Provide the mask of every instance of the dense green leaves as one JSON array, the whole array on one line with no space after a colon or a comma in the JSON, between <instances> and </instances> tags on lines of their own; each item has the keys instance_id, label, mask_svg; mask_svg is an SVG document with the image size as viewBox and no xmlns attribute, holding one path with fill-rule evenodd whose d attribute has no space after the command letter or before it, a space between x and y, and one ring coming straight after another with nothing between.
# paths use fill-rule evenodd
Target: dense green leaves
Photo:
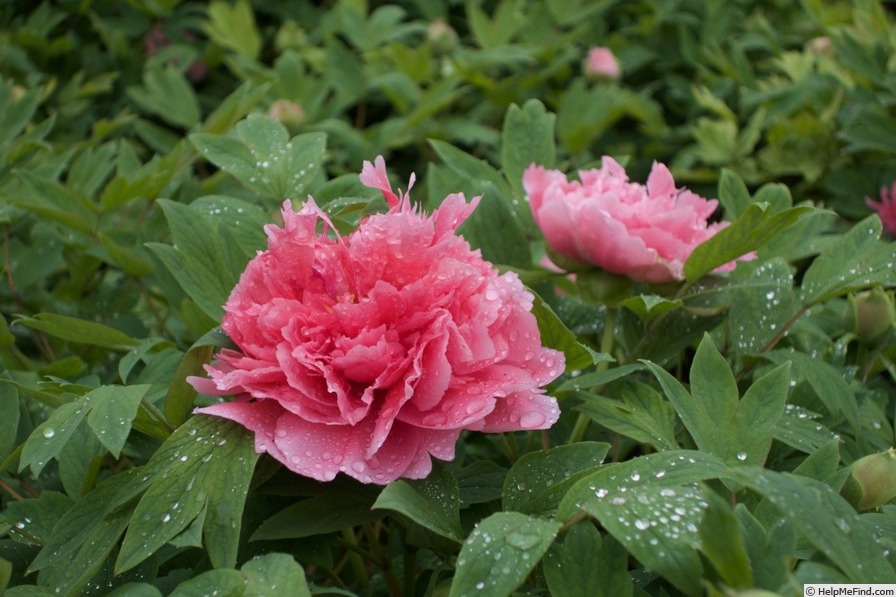
<instances>
[{"instance_id":1,"label":"dense green leaves","mask_svg":"<svg viewBox=\"0 0 896 597\"><path fill-rule=\"evenodd\" d=\"M236 560L243 506L257 457L247 430L229 421L207 416L197 416L178 429L149 460L138 485L131 490L146 491L137 503L116 562L116 570L122 572L136 566L177 535L199 516L204 517L203 538L210 559L215 566L233 566ZM119 497L118 505L124 505L134 493L124 492Z\"/></svg>"}]
</instances>

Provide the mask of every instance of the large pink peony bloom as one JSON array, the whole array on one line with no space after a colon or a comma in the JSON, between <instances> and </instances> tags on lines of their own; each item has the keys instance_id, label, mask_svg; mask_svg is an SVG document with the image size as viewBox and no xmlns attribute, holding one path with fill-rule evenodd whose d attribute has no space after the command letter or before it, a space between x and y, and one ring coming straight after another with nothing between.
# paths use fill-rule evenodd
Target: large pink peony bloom
<instances>
[{"instance_id":1,"label":"large pink peony bloom","mask_svg":"<svg viewBox=\"0 0 896 597\"><path fill-rule=\"evenodd\" d=\"M896 237L896 183L895 181L889 189L885 186L880 188L880 202L875 202L866 196L866 204L877 212L882 222L884 231L892 237Z\"/></svg>"},{"instance_id":2,"label":"large pink peony bloom","mask_svg":"<svg viewBox=\"0 0 896 597\"><path fill-rule=\"evenodd\" d=\"M462 194L449 195L430 217L413 210L406 193L393 194L380 156L375 166L365 161L361 182L381 190L391 207L389 213L369 216L349 237L325 234L333 226L310 198L298 213L283 204L284 227L268 226L269 247L250 262L226 304L222 327L241 351L223 350L207 371L211 379L190 378L196 390L212 395L236 395L236 400L197 410L237 421L254 432L256 451L268 453L293 471L320 480L331 480L341 471L364 482L385 484L399 477L422 478L431 471L431 456L451 460L461 429L495 432L549 428L559 417L557 402L539 389L562 373L565 359L560 352L543 347L531 308L533 298L514 273L500 274L454 232L474 209L479 197L468 204Z\"/></svg>"},{"instance_id":3,"label":"large pink peony bloom","mask_svg":"<svg viewBox=\"0 0 896 597\"><path fill-rule=\"evenodd\" d=\"M684 279L683 265L695 247L708 239L729 223L723 222L708 225L707 220L715 210L718 201L704 199L686 189L677 189L669 170L662 164L654 163L646 185L629 182L624 168L611 158L604 156L601 168L579 172L581 181L570 182L562 172L532 165L524 172L523 181L534 218L551 247L562 255L596 265L605 270L624 275L641 282L658 283ZM721 267L721 271L734 269L733 262Z\"/></svg>"}]
</instances>

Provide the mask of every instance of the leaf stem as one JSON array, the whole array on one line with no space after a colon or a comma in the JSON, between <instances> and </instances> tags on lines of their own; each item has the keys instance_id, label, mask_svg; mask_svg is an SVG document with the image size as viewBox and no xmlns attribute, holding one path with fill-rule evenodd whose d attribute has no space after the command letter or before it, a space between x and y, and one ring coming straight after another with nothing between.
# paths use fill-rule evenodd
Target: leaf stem
<instances>
[{"instance_id":1,"label":"leaf stem","mask_svg":"<svg viewBox=\"0 0 896 597\"><path fill-rule=\"evenodd\" d=\"M600 351L605 354L611 354L614 348L617 307L612 307L608 306L601 340ZM577 443L583 439L591 420L589 415L585 413L580 413L567 442L569 444ZM596 367L596 372L600 373L607 370L609 366L609 361L600 361Z\"/></svg>"}]
</instances>

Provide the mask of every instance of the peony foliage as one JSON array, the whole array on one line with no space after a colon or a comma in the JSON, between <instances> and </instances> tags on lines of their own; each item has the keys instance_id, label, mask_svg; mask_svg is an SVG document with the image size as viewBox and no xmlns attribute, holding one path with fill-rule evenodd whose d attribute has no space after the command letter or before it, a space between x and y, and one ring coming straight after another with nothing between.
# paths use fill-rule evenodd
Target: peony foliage
<instances>
[{"instance_id":1,"label":"peony foliage","mask_svg":"<svg viewBox=\"0 0 896 597\"><path fill-rule=\"evenodd\" d=\"M14 597L37 595L796 595L805 583L896 583L894 424L896 405L893 212L896 124L892 63L896 18L883 2L535 2L264 3L251 0L94 2L16 3L0 9L0 231L0 593Z\"/></svg>"}]
</instances>

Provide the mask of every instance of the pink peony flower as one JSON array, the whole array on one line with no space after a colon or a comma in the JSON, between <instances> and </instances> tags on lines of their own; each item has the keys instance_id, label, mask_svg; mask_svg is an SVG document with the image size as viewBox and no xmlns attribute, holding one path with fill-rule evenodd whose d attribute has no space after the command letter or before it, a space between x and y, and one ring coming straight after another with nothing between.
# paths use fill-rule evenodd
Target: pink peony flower
<instances>
[{"instance_id":1,"label":"pink peony flower","mask_svg":"<svg viewBox=\"0 0 896 597\"><path fill-rule=\"evenodd\" d=\"M420 478L431 472L431 456L450 461L462 429L493 432L549 428L559 417L558 403L539 388L558 377L564 368L564 354L544 347L531 309L533 298L514 273L501 274L454 231L474 211L478 196L468 204L462 194L450 194L429 217L412 208L407 193L393 194L381 156L375 166L365 161L361 182L381 190L391 208L388 213L370 216L349 236L341 238L311 197L297 214L284 202L284 227L267 226L268 248L250 262L226 304L222 327L241 350L221 350L215 363L205 368L211 378L190 378L194 388L208 395L237 395L235 400L196 410L236 421L254 432L256 451L268 453L294 472L321 480L331 480L341 471L363 482L385 484L399 477Z\"/></svg>"},{"instance_id":2,"label":"pink peony flower","mask_svg":"<svg viewBox=\"0 0 896 597\"><path fill-rule=\"evenodd\" d=\"M646 186L629 182L624 168L611 158L604 156L601 168L579 172L581 181L569 182L563 173L532 164L524 173L523 180L534 218L548 242L557 252L570 258L594 264L605 270L627 276L637 281L655 283L684 280L683 265L694 248L711 237L729 223L708 224L707 220L715 210L718 201L704 199L686 189L677 189L669 170L662 164L654 163ZM724 271L733 269L736 263L732 262L718 269Z\"/></svg>"},{"instance_id":3,"label":"pink peony flower","mask_svg":"<svg viewBox=\"0 0 896 597\"><path fill-rule=\"evenodd\" d=\"M609 48L601 47L594 47L589 50L585 63L585 75L601 78L613 79L614 80L619 78L621 74L621 68L616 58L613 53Z\"/></svg>"},{"instance_id":4,"label":"pink peony flower","mask_svg":"<svg viewBox=\"0 0 896 597\"><path fill-rule=\"evenodd\" d=\"M889 189L885 186L880 188L880 202L875 202L866 196L866 204L877 212L882 222L884 231L892 237L896 237L896 183L895 181Z\"/></svg>"}]
</instances>

